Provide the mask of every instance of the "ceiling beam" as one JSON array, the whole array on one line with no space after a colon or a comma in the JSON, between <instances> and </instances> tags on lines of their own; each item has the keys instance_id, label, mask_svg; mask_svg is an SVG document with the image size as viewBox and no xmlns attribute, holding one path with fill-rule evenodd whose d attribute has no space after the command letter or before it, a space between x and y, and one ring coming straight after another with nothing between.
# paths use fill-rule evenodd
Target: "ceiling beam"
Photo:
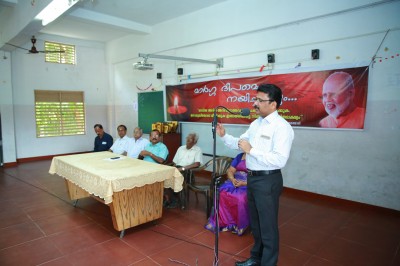
<instances>
[{"instance_id":1,"label":"ceiling beam","mask_svg":"<svg viewBox=\"0 0 400 266\"><path fill-rule=\"evenodd\" d=\"M116 17L88 10L82 8L78 8L72 12L68 15L84 20L91 22L90 21L107 25L109 25L131 31L149 34L151 33L152 27L129 20L123 19Z\"/></svg>"},{"instance_id":2,"label":"ceiling beam","mask_svg":"<svg viewBox=\"0 0 400 266\"><path fill-rule=\"evenodd\" d=\"M16 6L14 5L18 4L18 0L0 0L0 5L7 6Z\"/></svg>"}]
</instances>

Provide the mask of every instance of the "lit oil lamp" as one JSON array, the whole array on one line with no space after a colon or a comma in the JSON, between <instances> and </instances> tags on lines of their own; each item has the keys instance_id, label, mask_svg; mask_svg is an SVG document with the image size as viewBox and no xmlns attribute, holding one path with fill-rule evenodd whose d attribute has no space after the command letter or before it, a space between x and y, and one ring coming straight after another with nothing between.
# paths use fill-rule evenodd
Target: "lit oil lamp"
<instances>
[{"instance_id":1,"label":"lit oil lamp","mask_svg":"<svg viewBox=\"0 0 400 266\"><path fill-rule=\"evenodd\" d=\"M173 97L173 101L174 102L170 103L174 105L169 106L167 111L170 116L172 120L177 121L187 121L189 118L188 108L186 106L180 105L179 104L179 100L181 100L178 95L176 95Z\"/></svg>"},{"instance_id":2,"label":"lit oil lamp","mask_svg":"<svg viewBox=\"0 0 400 266\"><path fill-rule=\"evenodd\" d=\"M187 112L187 107L183 106L180 106L178 100L178 96L175 96L174 99L173 106L170 106L168 109L168 113L172 115L178 115L183 114Z\"/></svg>"}]
</instances>

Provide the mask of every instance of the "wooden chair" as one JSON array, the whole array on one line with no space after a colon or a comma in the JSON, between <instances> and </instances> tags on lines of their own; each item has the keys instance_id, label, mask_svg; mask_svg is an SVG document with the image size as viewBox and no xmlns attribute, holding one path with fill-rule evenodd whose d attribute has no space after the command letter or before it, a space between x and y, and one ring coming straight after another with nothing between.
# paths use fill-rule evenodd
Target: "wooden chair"
<instances>
[{"instance_id":1,"label":"wooden chair","mask_svg":"<svg viewBox=\"0 0 400 266\"><path fill-rule=\"evenodd\" d=\"M185 178L185 182L184 187L186 199L185 201L188 202L189 198L189 191L191 190L196 193L196 199L198 203L197 193L201 193L205 195L206 199L206 214L208 218L211 210L211 206L213 195L213 179L212 181L213 174L212 170L213 166L213 160L211 159L200 167L191 169L187 171L187 175ZM215 176L220 176L225 175L232 161L232 158L224 156L215 158ZM204 170L209 168L209 171Z\"/></svg>"}]
</instances>

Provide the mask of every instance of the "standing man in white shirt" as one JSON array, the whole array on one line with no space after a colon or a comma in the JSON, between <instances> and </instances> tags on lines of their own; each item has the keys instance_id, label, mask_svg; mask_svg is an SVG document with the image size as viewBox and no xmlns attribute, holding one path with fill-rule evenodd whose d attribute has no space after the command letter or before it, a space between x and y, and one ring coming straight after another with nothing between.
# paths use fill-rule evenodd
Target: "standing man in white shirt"
<instances>
[{"instance_id":1,"label":"standing man in white shirt","mask_svg":"<svg viewBox=\"0 0 400 266\"><path fill-rule=\"evenodd\" d=\"M293 129L287 121L279 115L277 111L282 101L282 90L273 84L263 84L258 87L253 106L256 113L259 117L251 123L247 131L238 138L236 138L226 133L222 124L218 124L215 130L227 146L233 149L240 149L246 153L246 167L248 168L247 191L251 230L254 240L254 245L251 251L251 258L241 262L236 262L236 266L253 266L257 265L268 266L273 266L277 265L279 250L279 241L278 220L279 198L283 188L283 181L280 169L284 167L289 157L294 135Z\"/></svg>"},{"instance_id":2,"label":"standing man in white shirt","mask_svg":"<svg viewBox=\"0 0 400 266\"><path fill-rule=\"evenodd\" d=\"M118 133L119 137L113 144L110 149L113 153L119 154L123 154L126 152L128 145L129 138L130 137L126 136L127 129L125 125L119 125L117 128Z\"/></svg>"},{"instance_id":3,"label":"standing man in white shirt","mask_svg":"<svg viewBox=\"0 0 400 266\"><path fill-rule=\"evenodd\" d=\"M144 150L149 141L148 139L142 137L143 133L143 131L140 127L136 127L134 130L133 135L134 137L129 140L127 151L127 156L133 158L137 159L141 151Z\"/></svg>"}]
</instances>

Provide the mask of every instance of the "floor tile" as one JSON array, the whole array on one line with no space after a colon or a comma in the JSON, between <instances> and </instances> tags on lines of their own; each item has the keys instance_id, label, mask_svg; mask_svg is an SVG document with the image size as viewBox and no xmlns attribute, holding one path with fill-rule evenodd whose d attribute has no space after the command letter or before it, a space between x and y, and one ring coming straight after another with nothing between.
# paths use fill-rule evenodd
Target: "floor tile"
<instances>
[{"instance_id":1,"label":"floor tile","mask_svg":"<svg viewBox=\"0 0 400 266\"><path fill-rule=\"evenodd\" d=\"M160 252L165 249L178 244L184 241L178 238L171 237L168 235L159 233L155 231L149 230L139 230L126 235L125 235L123 239L126 243L133 247L147 256L153 255L154 254Z\"/></svg>"},{"instance_id":2,"label":"floor tile","mask_svg":"<svg viewBox=\"0 0 400 266\"><path fill-rule=\"evenodd\" d=\"M18 192L19 195L13 197L13 200L16 205L21 208L26 208L33 207L39 205L45 205L51 202L55 203L59 202L59 199L50 194L49 194L44 191L43 191L36 189L31 190L33 191Z\"/></svg>"},{"instance_id":3,"label":"floor tile","mask_svg":"<svg viewBox=\"0 0 400 266\"><path fill-rule=\"evenodd\" d=\"M365 266L376 266L389 265L392 259L387 252L377 249L373 247L361 245L361 244L334 237L315 255L321 258L346 266L352 266L356 265Z\"/></svg>"},{"instance_id":4,"label":"floor tile","mask_svg":"<svg viewBox=\"0 0 400 266\"><path fill-rule=\"evenodd\" d=\"M332 236L309 228L290 223L285 225L280 228L280 242L286 246L290 247L297 250L307 252L307 253L314 254L319 251L330 237Z\"/></svg>"},{"instance_id":5,"label":"floor tile","mask_svg":"<svg viewBox=\"0 0 400 266\"><path fill-rule=\"evenodd\" d=\"M132 265L139 266L159 266L163 264L160 264L149 258L145 258L145 259L139 261L132 264Z\"/></svg>"},{"instance_id":6,"label":"floor tile","mask_svg":"<svg viewBox=\"0 0 400 266\"><path fill-rule=\"evenodd\" d=\"M313 256L306 264L303 265L308 266L339 266L342 264L339 264L323 259Z\"/></svg>"},{"instance_id":7,"label":"floor tile","mask_svg":"<svg viewBox=\"0 0 400 266\"><path fill-rule=\"evenodd\" d=\"M338 209L334 208L319 206L315 206L300 214L293 218L290 222L297 225L320 231L322 233L330 234L334 234L338 231L340 227L347 223L349 221L353 214L345 210Z\"/></svg>"},{"instance_id":8,"label":"floor tile","mask_svg":"<svg viewBox=\"0 0 400 266\"><path fill-rule=\"evenodd\" d=\"M73 264L69 262L65 255L64 257L59 257L53 260L50 260L42 264L39 265L43 266L73 266Z\"/></svg>"},{"instance_id":9,"label":"floor tile","mask_svg":"<svg viewBox=\"0 0 400 266\"><path fill-rule=\"evenodd\" d=\"M393 254L397 251L397 246L400 242L400 231L396 233L385 231L381 228L382 229L377 229L364 225L356 224L352 224L341 228L341 229L336 236L337 237L362 244L363 245L374 247L378 249L381 249Z\"/></svg>"},{"instance_id":10,"label":"floor tile","mask_svg":"<svg viewBox=\"0 0 400 266\"><path fill-rule=\"evenodd\" d=\"M4 266L8 265L12 266L17 265L38 265L45 262L58 258L62 255L60 251L54 246L52 242L44 238L39 239L23 243L23 244L6 249L0 250L0 265Z\"/></svg>"},{"instance_id":11,"label":"floor tile","mask_svg":"<svg viewBox=\"0 0 400 266\"><path fill-rule=\"evenodd\" d=\"M278 261L278 265L281 266L288 266L305 265L306 262L310 259L311 255L311 254L282 244L280 246L280 253Z\"/></svg>"},{"instance_id":12,"label":"floor tile","mask_svg":"<svg viewBox=\"0 0 400 266\"><path fill-rule=\"evenodd\" d=\"M66 213L73 212L74 208L69 204L63 202L57 201L56 202L52 202L44 204L42 204L30 207L24 208L23 209L27 216L29 216L33 221L38 220L46 218L48 218Z\"/></svg>"},{"instance_id":13,"label":"floor tile","mask_svg":"<svg viewBox=\"0 0 400 266\"><path fill-rule=\"evenodd\" d=\"M238 254L245 249L253 244L253 238L249 232L247 232L241 236L239 236L230 232L220 232L218 239L218 249L220 253L222 253L233 256ZM207 230L193 238L208 247L215 248L216 244L216 237L214 233Z\"/></svg>"},{"instance_id":14,"label":"floor tile","mask_svg":"<svg viewBox=\"0 0 400 266\"><path fill-rule=\"evenodd\" d=\"M45 218L35 221L41 229L46 235L50 235L64 231L73 228L89 224L93 224L93 221L84 215L75 210L75 211L65 214L61 214L56 216Z\"/></svg>"},{"instance_id":15,"label":"floor tile","mask_svg":"<svg viewBox=\"0 0 400 266\"><path fill-rule=\"evenodd\" d=\"M397 252L390 265L392 266L396 266L400 265L400 249L398 249Z\"/></svg>"},{"instance_id":16,"label":"floor tile","mask_svg":"<svg viewBox=\"0 0 400 266\"><path fill-rule=\"evenodd\" d=\"M214 257L214 249L195 244L182 242L162 251L152 255L151 258L155 261L161 265L177 265L177 263L184 263L187 265L213 265ZM219 259L222 260L228 257L224 254L219 252Z\"/></svg>"},{"instance_id":17,"label":"floor tile","mask_svg":"<svg viewBox=\"0 0 400 266\"><path fill-rule=\"evenodd\" d=\"M201 223L195 223L190 219L188 219L184 217L179 217L179 218L167 220L163 224L171 228L180 228L179 233L180 233L186 236L192 237L200 233L205 230L204 229ZM198 226L193 226L193 225L197 225Z\"/></svg>"},{"instance_id":18,"label":"floor tile","mask_svg":"<svg viewBox=\"0 0 400 266\"><path fill-rule=\"evenodd\" d=\"M26 214L26 213L19 208L14 205L13 207L12 203L6 202L2 203L10 206L10 204L13 208L8 207L4 209L0 210L0 229L6 227L22 223L30 222L32 221Z\"/></svg>"},{"instance_id":19,"label":"floor tile","mask_svg":"<svg viewBox=\"0 0 400 266\"><path fill-rule=\"evenodd\" d=\"M95 224L89 224L84 226L83 226L64 231L56 234L54 234L48 237L54 244L62 253L64 255L72 253L109 240L115 238L112 233L99 226Z\"/></svg>"},{"instance_id":20,"label":"floor tile","mask_svg":"<svg viewBox=\"0 0 400 266\"><path fill-rule=\"evenodd\" d=\"M143 260L145 256L119 239L113 239L108 241L82 249L67 256L69 262L73 265L80 265L84 266L89 265L110 265L117 266L130 265L139 261Z\"/></svg>"},{"instance_id":21,"label":"floor tile","mask_svg":"<svg viewBox=\"0 0 400 266\"><path fill-rule=\"evenodd\" d=\"M0 229L0 250L9 247L20 244L37 239L45 237L43 233L33 222L28 222L24 223L21 223L11 226Z\"/></svg>"},{"instance_id":22,"label":"floor tile","mask_svg":"<svg viewBox=\"0 0 400 266\"><path fill-rule=\"evenodd\" d=\"M188 265L213 265L216 250L214 233L203 228L207 221L204 196L200 195L197 203L194 193L190 193L190 198L185 210L179 208L171 209L163 208L163 215L160 219L125 230L125 236L121 239L118 232L113 226L109 207L91 198L80 199L75 207L69 198L63 178L48 173L51 160L19 164L12 168L0 168L0 198L3 204L0 210L0 265L38 265L42 266L77 265L138 265L142 266L177 265L182 262ZM279 266L354 266L385 265L396 266L400 265L400 212L286 188L281 196L279 217L280 243ZM218 266L232 265L249 257L254 241L249 229L244 235L240 237L229 232L220 232L218 240Z\"/></svg>"},{"instance_id":23,"label":"floor tile","mask_svg":"<svg viewBox=\"0 0 400 266\"><path fill-rule=\"evenodd\" d=\"M389 210L385 209L370 207L366 207L364 208L360 208L357 212L352 218L349 222L351 224L355 223L364 225L373 229L383 230L388 232L392 232L400 235L400 216L398 211Z\"/></svg>"},{"instance_id":24,"label":"floor tile","mask_svg":"<svg viewBox=\"0 0 400 266\"><path fill-rule=\"evenodd\" d=\"M148 230L165 236L179 240L185 241L189 241L193 238L192 237L185 234L177 228L175 227L170 227L169 225L162 223L164 224L157 224L152 226L145 230Z\"/></svg>"},{"instance_id":25,"label":"floor tile","mask_svg":"<svg viewBox=\"0 0 400 266\"><path fill-rule=\"evenodd\" d=\"M286 223L289 222L296 217L301 213L305 211L303 210L293 206L287 205L281 205L279 209L278 218L278 225L281 226Z\"/></svg>"}]
</instances>

